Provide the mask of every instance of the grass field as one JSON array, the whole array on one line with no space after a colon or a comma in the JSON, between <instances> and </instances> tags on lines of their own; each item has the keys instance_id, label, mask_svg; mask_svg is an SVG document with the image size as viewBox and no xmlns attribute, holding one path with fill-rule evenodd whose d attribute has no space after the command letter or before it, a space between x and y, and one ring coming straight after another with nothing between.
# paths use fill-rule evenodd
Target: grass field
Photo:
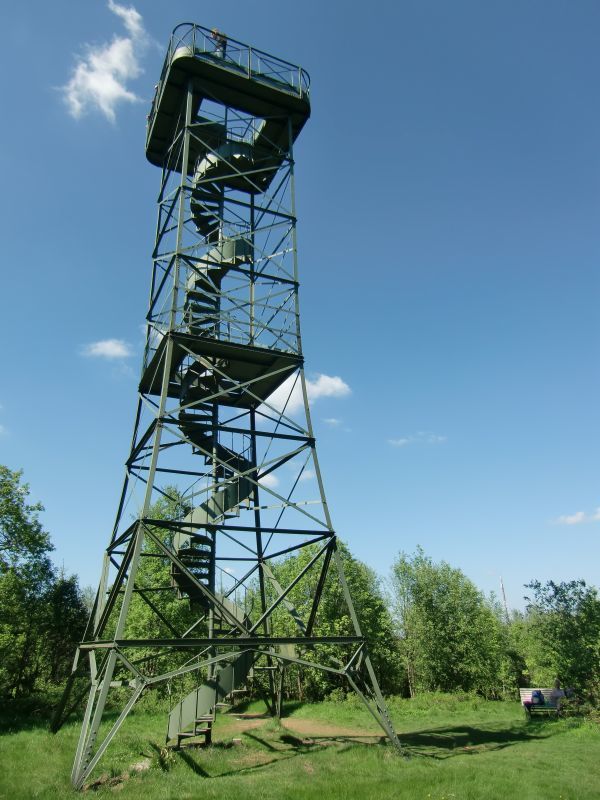
<instances>
[{"instance_id":1,"label":"grass field","mask_svg":"<svg viewBox=\"0 0 600 800\"><path fill-rule=\"evenodd\" d=\"M598 800L600 796L600 725L579 719L547 720L526 723L518 703L481 701L473 697L438 696L416 700L391 700L390 708L406 754L402 757L383 741L373 720L353 701L288 707L288 713L281 722L265 717L260 704L218 715L212 748L187 748L177 752L162 749L165 715L142 710L132 714L93 775L87 793L99 798L109 797L175 800L222 798L409 798L417 800ZM34 711L4 721L0 738L0 797L8 799L76 797L68 781L79 728L74 721L52 736Z\"/></svg>"}]
</instances>

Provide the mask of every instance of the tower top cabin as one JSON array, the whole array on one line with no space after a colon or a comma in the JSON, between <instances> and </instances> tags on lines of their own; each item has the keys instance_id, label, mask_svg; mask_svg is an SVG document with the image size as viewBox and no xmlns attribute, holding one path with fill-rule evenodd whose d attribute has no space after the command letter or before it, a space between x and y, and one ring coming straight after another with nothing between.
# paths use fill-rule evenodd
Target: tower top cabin
<instances>
[{"instance_id":1,"label":"tower top cabin","mask_svg":"<svg viewBox=\"0 0 600 800\"><path fill-rule=\"evenodd\" d=\"M182 151L174 152L173 145L185 124L184 112L188 90L193 91L192 122L198 135L191 136L186 173L192 175L199 160L205 158L208 151L243 143L245 156L266 163L266 158L277 159L278 149L287 150L290 140L294 141L310 115L309 76L302 68L229 37L218 31L190 23L183 23L174 28L148 118L146 153L148 160L157 166L181 172ZM265 191L279 164L273 162L257 179L254 191Z\"/></svg>"}]
</instances>

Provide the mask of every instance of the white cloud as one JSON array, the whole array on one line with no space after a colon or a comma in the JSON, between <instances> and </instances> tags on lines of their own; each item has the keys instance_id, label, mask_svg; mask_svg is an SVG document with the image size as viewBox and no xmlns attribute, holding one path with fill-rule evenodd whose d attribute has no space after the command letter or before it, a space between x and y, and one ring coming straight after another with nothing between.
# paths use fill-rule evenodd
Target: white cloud
<instances>
[{"instance_id":1,"label":"white cloud","mask_svg":"<svg viewBox=\"0 0 600 800\"><path fill-rule=\"evenodd\" d=\"M85 54L78 59L70 79L61 89L69 112L74 118L79 118L90 109L100 110L110 122L115 122L115 109L118 104L124 102L132 103L140 101L139 97L127 87L128 82L138 77L143 71L140 65L140 58L147 46L149 40L143 25L142 17L133 6L127 7L108 0L108 9L120 18L125 26L128 36L114 36L111 42L95 46L87 45Z\"/></svg>"},{"instance_id":2,"label":"white cloud","mask_svg":"<svg viewBox=\"0 0 600 800\"><path fill-rule=\"evenodd\" d=\"M583 511L578 511L572 514L563 515L552 521L557 525L567 525L571 526L594 521L600 521L600 508L597 508L593 513L588 515Z\"/></svg>"},{"instance_id":3,"label":"white cloud","mask_svg":"<svg viewBox=\"0 0 600 800\"><path fill-rule=\"evenodd\" d=\"M1 436L7 433L7 430L5 426L1 424L0 425L0 436Z\"/></svg>"},{"instance_id":4,"label":"white cloud","mask_svg":"<svg viewBox=\"0 0 600 800\"><path fill-rule=\"evenodd\" d=\"M274 473L268 473L259 479L259 484L265 487L265 488L274 489L279 485L279 480Z\"/></svg>"},{"instance_id":5,"label":"white cloud","mask_svg":"<svg viewBox=\"0 0 600 800\"><path fill-rule=\"evenodd\" d=\"M285 414L293 414L303 407L303 400L300 380L296 375L292 375L283 382L271 395L267 402L279 411L285 410ZM309 402L313 403L321 397L344 397L351 393L350 387L338 376L330 376L323 374L318 374L315 380L306 380L307 393Z\"/></svg>"},{"instance_id":6,"label":"white cloud","mask_svg":"<svg viewBox=\"0 0 600 800\"><path fill-rule=\"evenodd\" d=\"M132 38L145 38L146 34L144 29L142 17L133 6L127 7L119 5L112 0L108 0L108 5L109 9L123 20L125 27Z\"/></svg>"},{"instance_id":7,"label":"white cloud","mask_svg":"<svg viewBox=\"0 0 600 800\"><path fill-rule=\"evenodd\" d=\"M315 381L307 380L307 390L309 401L314 401L321 397L343 397L349 395L351 391L350 387L338 376L329 376L324 374L320 374Z\"/></svg>"},{"instance_id":8,"label":"white cloud","mask_svg":"<svg viewBox=\"0 0 600 800\"><path fill-rule=\"evenodd\" d=\"M312 470L308 469L305 469L302 473L299 480L302 481L306 481L311 480L315 478L315 474Z\"/></svg>"},{"instance_id":9,"label":"white cloud","mask_svg":"<svg viewBox=\"0 0 600 800\"><path fill-rule=\"evenodd\" d=\"M127 358L133 354L131 346L123 340L117 339L108 339L91 343L83 347L82 354L87 357L99 357L109 359L114 359Z\"/></svg>"},{"instance_id":10,"label":"white cloud","mask_svg":"<svg viewBox=\"0 0 600 800\"><path fill-rule=\"evenodd\" d=\"M283 411L285 407L285 414L292 414L301 408L303 403L300 381L299 377L296 381L296 375L291 375L267 398L267 402L278 411Z\"/></svg>"},{"instance_id":11,"label":"white cloud","mask_svg":"<svg viewBox=\"0 0 600 800\"><path fill-rule=\"evenodd\" d=\"M339 420L341 419L330 417L332 418L323 418L323 422L328 425L332 427L336 427L342 424L342 420Z\"/></svg>"},{"instance_id":12,"label":"white cloud","mask_svg":"<svg viewBox=\"0 0 600 800\"><path fill-rule=\"evenodd\" d=\"M423 431L418 432L404 437L388 439L388 443L394 447L401 448L413 444L440 444L447 441L447 437L445 436Z\"/></svg>"},{"instance_id":13,"label":"white cloud","mask_svg":"<svg viewBox=\"0 0 600 800\"><path fill-rule=\"evenodd\" d=\"M569 515L563 515L556 519L556 524L573 525L582 523L586 521L586 514L582 511L578 511L573 514Z\"/></svg>"}]
</instances>

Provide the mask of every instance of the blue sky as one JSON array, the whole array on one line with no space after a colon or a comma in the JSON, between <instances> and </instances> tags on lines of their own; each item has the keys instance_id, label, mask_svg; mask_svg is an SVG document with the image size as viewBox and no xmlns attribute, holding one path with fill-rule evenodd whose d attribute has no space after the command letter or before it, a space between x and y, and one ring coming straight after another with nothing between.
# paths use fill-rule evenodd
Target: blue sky
<instances>
[{"instance_id":1,"label":"blue sky","mask_svg":"<svg viewBox=\"0 0 600 800\"><path fill-rule=\"evenodd\" d=\"M596 585L600 540L598 365L600 114L598 99L600 8L594 1L512 0L501 3L431 0L369 4L368 16L340 2L198 4L176 0L170 3L58 2L3 5L1 13L5 67L0 76L4 112L0 222L2 233L0 428L0 463L24 470L34 496L47 506L42 519L56 544L55 561L95 585L116 508L133 422L147 298L159 173L144 157L145 119L171 30L180 21L196 21L306 67L312 77L312 117L295 146L303 339L321 464L335 527L357 556L385 575L399 550L411 552L420 543L428 554L462 568L483 591L498 590L502 574L511 606L521 606L524 582L583 578Z\"/></svg>"}]
</instances>

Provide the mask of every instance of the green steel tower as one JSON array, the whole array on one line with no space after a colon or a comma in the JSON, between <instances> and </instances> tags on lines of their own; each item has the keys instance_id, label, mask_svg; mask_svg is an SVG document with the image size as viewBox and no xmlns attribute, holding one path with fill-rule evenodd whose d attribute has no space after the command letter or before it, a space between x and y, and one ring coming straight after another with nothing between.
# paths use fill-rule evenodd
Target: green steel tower
<instances>
[{"instance_id":1,"label":"green steel tower","mask_svg":"<svg viewBox=\"0 0 600 800\"><path fill-rule=\"evenodd\" d=\"M202 26L185 23L174 30L148 119L146 155L161 171L145 349L134 428L123 489L92 615L75 660L73 678L86 671L89 695L72 774L73 785L80 789L141 694L166 681L172 698L166 741L178 746L185 738L201 737L209 743L216 706L251 682L262 691L272 713L279 714L286 670L313 666L327 671L356 690L393 744L399 747L353 607L323 489L304 378L299 319L293 145L310 114L308 74L300 68ZM349 629L342 635L325 635L320 627L319 604L327 580L335 580ZM112 691L123 709L111 726L100 726ZM294 571L280 569L286 559Z\"/></svg>"}]
</instances>

